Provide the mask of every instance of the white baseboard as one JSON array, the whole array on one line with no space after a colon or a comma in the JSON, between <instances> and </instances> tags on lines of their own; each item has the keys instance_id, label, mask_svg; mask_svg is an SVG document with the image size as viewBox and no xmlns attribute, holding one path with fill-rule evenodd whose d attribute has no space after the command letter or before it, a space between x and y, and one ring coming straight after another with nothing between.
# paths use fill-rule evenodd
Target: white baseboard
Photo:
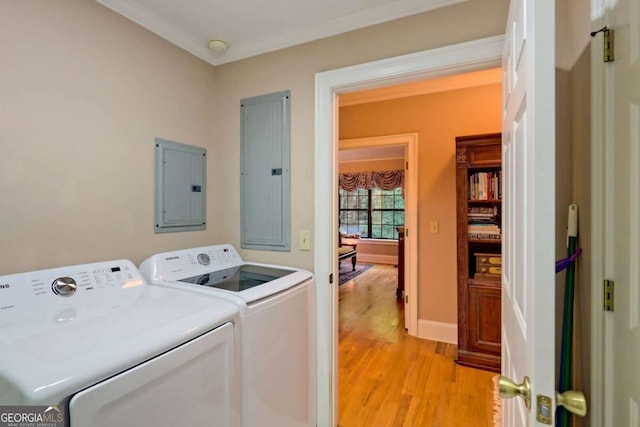
<instances>
[{"instance_id":1,"label":"white baseboard","mask_svg":"<svg viewBox=\"0 0 640 427\"><path fill-rule=\"evenodd\" d=\"M358 253L357 258L357 262L369 263L384 264L388 264L397 265L397 256L391 255L383 255L371 254L361 253L363 254Z\"/></svg>"},{"instance_id":2,"label":"white baseboard","mask_svg":"<svg viewBox=\"0 0 640 427\"><path fill-rule=\"evenodd\" d=\"M418 322L418 337L435 341L457 344L458 340L457 328L457 324L452 324L434 321L419 319Z\"/></svg>"}]
</instances>

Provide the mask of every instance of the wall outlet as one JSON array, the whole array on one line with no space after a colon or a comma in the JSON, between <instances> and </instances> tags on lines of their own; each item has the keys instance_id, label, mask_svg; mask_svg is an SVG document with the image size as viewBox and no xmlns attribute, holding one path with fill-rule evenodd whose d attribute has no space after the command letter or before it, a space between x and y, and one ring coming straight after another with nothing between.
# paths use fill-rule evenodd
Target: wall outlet
<instances>
[{"instance_id":1,"label":"wall outlet","mask_svg":"<svg viewBox=\"0 0 640 427\"><path fill-rule=\"evenodd\" d=\"M310 236L310 231L308 230L301 230L300 233L300 240L299 244L301 252L302 251L310 251L311 249Z\"/></svg>"},{"instance_id":2,"label":"wall outlet","mask_svg":"<svg viewBox=\"0 0 640 427\"><path fill-rule=\"evenodd\" d=\"M439 232L439 222L437 221L432 221L431 220L429 229L431 234L438 234Z\"/></svg>"}]
</instances>

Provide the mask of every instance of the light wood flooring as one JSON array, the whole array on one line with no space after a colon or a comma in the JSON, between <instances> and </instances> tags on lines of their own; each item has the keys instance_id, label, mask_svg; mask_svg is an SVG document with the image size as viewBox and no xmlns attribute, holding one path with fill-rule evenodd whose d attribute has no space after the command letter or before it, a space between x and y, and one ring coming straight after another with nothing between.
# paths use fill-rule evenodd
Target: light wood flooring
<instances>
[{"instance_id":1,"label":"light wood flooring","mask_svg":"<svg viewBox=\"0 0 640 427\"><path fill-rule=\"evenodd\" d=\"M423 426L428 427L493 427L493 373L455 365L456 345L409 337L404 327L404 306L396 299L397 271L392 265L377 265L339 287L339 427Z\"/></svg>"}]
</instances>

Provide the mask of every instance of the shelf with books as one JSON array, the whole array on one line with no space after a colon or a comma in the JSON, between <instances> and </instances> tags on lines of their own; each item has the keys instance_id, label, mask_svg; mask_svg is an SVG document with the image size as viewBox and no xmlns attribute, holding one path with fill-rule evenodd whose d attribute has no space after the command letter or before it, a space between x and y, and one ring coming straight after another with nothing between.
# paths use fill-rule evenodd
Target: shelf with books
<instances>
[{"instance_id":1,"label":"shelf with books","mask_svg":"<svg viewBox=\"0 0 640 427\"><path fill-rule=\"evenodd\" d=\"M470 206L467 210L467 238L470 240L501 240L500 217L500 210L498 204L485 205L478 206Z\"/></svg>"},{"instance_id":2,"label":"shelf with books","mask_svg":"<svg viewBox=\"0 0 640 427\"><path fill-rule=\"evenodd\" d=\"M491 134L456 138L456 179L458 286L458 355L457 362L462 365L496 371L500 370L501 345L500 338L501 270L501 221L502 199L501 134Z\"/></svg>"},{"instance_id":3,"label":"shelf with books","mask_svg":"<svg viewBox=\"0 0 640 427\"><path fill-rule=\"evenodd\" d=\"M497 244L501 244L501 238L483 238L469 237L468 240L472 243L478 243Z\"/></svg>"},{"instance_id":4,"label":"shelf with books","mask_svg":"<svg viewBox=\"0 0 640 427\"><path fill-rule=\"evenodd\" d=\"M494 203L492 204L501 203L501 199L497 199L479 200L473 200L469 199L468 202L469 205L480 205L488 203Z\"/></svg>"},{"instance_id":5,"label":"shelf with books","mask_svg":"<svg viewBox=\"0 0 640 427\"><path fill-rule=\"evenodd\" d=\"M502 174L501 170L496 168L479 171L469 171L469 184L468 188L470 201L477 201L500 200L502 196Z\"/></svg>"},{"instance_id":6,"label":"shelf with books","mask_svg":"<svg viewBox=\"0 0 640 427\"><path fill-rule=\"evenodd\" d=\"M501 239L497 238L489 239L467 238L469 245L490 245L490 249L485 250L484 252L490 252L500 254L500 247L494 246L501 243ZM469 248L474 249L475 248ZM473 253L470 254L473 255Z\"/></svg>"}]
</instances>

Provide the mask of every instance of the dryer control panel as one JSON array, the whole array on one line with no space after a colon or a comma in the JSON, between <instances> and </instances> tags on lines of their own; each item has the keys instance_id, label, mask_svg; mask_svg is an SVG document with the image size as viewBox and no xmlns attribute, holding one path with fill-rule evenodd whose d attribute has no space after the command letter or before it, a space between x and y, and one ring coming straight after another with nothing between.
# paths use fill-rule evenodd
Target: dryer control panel
<instances>
[{"instance_id":1,"label":"dryer control panel","mask_svg":"<svg viewBox=\"0 0 640 427\"><path fill-rule=\"evenodd\" d=\"M28 306L32 307L40 302L48 307L65 304L71 301L89 303L94 299L115 298L125 298L124 291L140 285L144 284L141 275L133 263L127 260L112 261L49 269L4 276L0 276L0 313L11 311L22 306Z\"/></svg>"}]
</instances>

